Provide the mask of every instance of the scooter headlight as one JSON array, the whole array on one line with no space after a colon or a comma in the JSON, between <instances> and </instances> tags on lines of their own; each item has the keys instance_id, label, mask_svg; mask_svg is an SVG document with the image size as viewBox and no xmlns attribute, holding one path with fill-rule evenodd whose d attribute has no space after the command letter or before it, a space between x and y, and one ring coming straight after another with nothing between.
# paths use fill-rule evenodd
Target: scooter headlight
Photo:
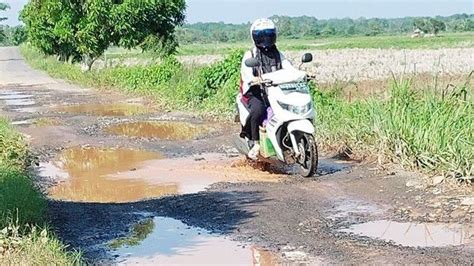
<instances>
[{"instance_id":1,"label":"scooter headlight","mask_svg":"<svg viewBox=\"0 0 474 266\"><path fill-rule=\"evenodd\" d=\"M302 106L298 106L286 104L279 101L278 100L279 105L284 109L288 111L296 114L301 115L308 113L312 108L312 104L311 102L307 104Z\"/></svg>"}]
</instances>

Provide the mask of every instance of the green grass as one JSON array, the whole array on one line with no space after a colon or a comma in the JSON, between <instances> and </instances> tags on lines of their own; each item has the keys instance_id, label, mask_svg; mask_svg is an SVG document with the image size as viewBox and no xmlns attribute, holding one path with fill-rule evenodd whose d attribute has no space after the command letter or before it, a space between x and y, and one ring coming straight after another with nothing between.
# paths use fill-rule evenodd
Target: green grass
<instances>
[{"instance_id":1,"label":"green grass","mask_svg":"<svg viewBox=\"0 0 474 266\"><path fill-rule=\"evenodd\" d=\"M474 33L466 34L444 34L437 37L425 38L412 38L409 36L376 36L372 37L368 36L348 37L329 37L313 39L279 40L279 48L284 51L301 50L343 49L351 48L400 49L429 49L444 48L467 47L474 47ZM226 54L235 49L248 49L251 45L250 40L238 43L220 43L198 44L192 44L184 45L179 48L179 55L223 54Z\"/></svg>"},{"instance_id":2,"label":"green grass","mask_svg":"<svg viewBox=\"0 0 474 266\"><path fill-rule=\"evenodd\" d=\"M23 264L48 264L52 262L63 264L72 264L80 261L80 254L76 252L65 251L65 246L46 230L46 200L43 195L35 186L32 180L25 170L28 152L24 141L20 134L13 129L5 119L0 118L0 250L0 265Z\"/></svg>"},{"instance_id":3,"label":"green grass","mask_svg":"<svg viewBox=\"0 0 474 266\"><path fill-rule=\"evenodd\" d=\"M466 82L446 90L441 90L424 83L418 88L409 76L387 82L385 91L389 90L390 96L386 99L380 99L377 95L350 102L346 101L337 88L326 90L314 90L314 99L318 114L316 125L319 142L323 148L347 148L360 156L375 154L380 161L393 161L412 169L420 169L433 174L449 175L464 179L472 179L474 155L474 119L471 82L469 76ZM235 96L238 91L239 71L241 51L232 52L225 60L207 67L193 68L181 65L174 60L165 61L162 65L119 67L82 73L77 66L60 63L50 57L45 57L34 50L25 46L22 50L28 62L35 67L45 70L54 77L64 78L80 84L98 87L113 87L132 94L147 95L165 108L172 110L185 110L223 119L229 119L234 112Z\"/></svg>"},{"instance_id":4,"label":"green grass","mask_svg":"<svg viewBox=\"0 0 474 266\"><path fill-rule=\"evenodd\" d=\"M393 161L412 169L422 169L433 174L442 174L463 179L472 179L474 168L474 105L472 99L472 88L468 87L469 82L464 83L449 91L437 92L430 88L414 88L411 79L392 80L389 85L390 95L388 99L382 100L371 98L360 100L350 103L340 98L318 93L314 96L319 110L316 125L321 142L328 144L341 147L347 147L357 153L372 155L376 154L381 161Z\"/></svg>"},{"instance_id":5,"label":"green grass","mask_svg":"<svg viewBox=\"0 0 474 266\"><path fill-rule=\"evenodd\" d=\"M421 38L412 38L408 35L388 36L365 36L343 37L322 37L314 39L280 39L278 46L283 51L288 51L338 49L356 48L365 49L371 48L378 49L428 49L451 48L461 48L474 47L474 32L470 33L453 33L441 34L437 37ZM221 43L198 43L181 45L178 49L178 55L224 55L236 49L249 49L251 46L251 40L246 40L241 42ZM149 59L157 56L150 52L143 52L139 49L132 49L130 50L117 47L112 47L107 50L107 59L126 58Z\"/></svg>"}]
</instances>

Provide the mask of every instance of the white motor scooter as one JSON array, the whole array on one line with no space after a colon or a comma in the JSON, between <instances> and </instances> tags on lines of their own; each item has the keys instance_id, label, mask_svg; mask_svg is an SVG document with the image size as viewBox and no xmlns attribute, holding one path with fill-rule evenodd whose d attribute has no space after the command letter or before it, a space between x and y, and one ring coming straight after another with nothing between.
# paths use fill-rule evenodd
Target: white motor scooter
<instances>
[{"instance_id":1,"label":"white motor scooter","mask_svg":"<svg viewBox=\"0 0 474 266\"><path fill-rule=\"evenodd\" d=\"M262 74L259 62L253 58L245 60L245 66L260 69L259 73L262 81L256 84L251 84L261 86L263 96L267 101L267 105L271 107L269 116L266 120L266 124L260 128L260 159L265 160L276 160L290 164L297 164L300 170L300 174L305 177L310 177L316 174L318 161L318 152L317 145L315 141L315 129L313 122L316 114L313 105L308 84L309 78L305 72L294 69L288 70L281 70L266 74ZM236 99L238 111L238 116L235 120L239 121L243 129L249 122L249 109L246 103L242 100L242 96L240 93ZM250 148L248 140L241 135L235 142L240 152L248 154ZM305 54L302 58L302 63L306 63L311 62L313 58L311 54Z\"/></svg>"}]
</instances>

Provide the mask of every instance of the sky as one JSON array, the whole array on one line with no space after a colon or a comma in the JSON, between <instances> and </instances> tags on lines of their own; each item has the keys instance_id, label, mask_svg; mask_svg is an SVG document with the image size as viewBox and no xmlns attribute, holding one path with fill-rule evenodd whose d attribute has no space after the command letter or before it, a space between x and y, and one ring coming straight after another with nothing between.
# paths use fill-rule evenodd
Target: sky
<instances>
[{"instance_id":1,"label":"sky","mask_svg":"<svg viewBox=\"0 0 474 266\"><path fill-rule=\"evenodd\" d=\"M303 16L301 15L313 16L319 19L336 18L342 18L346 17L355 18L363 17L370 18L374 17L385 18L389 18L411 16L447 16L458 13L474 14L474 0L187 0L188 7L186 12L188 23L209 22L245 23L261 17L268 17L274 15ZM9 4L12 8L1 15L9 18L5 23L9 25L16 25L19 23L17 18L19 12L27 0L0 0Z\"/></svg>"}]
</instances>

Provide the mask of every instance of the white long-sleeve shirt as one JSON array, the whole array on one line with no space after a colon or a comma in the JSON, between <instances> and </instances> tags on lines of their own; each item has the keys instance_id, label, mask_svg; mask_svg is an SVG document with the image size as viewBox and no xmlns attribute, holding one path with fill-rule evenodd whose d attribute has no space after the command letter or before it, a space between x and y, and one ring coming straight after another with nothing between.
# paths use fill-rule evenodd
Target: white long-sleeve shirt
<instances>
[{"instance_id":1,"label":"white long-sleeve shirt","mask_svg":"<svg viewBox=\"0 0 474 266\"><path fill-rule=\"evenodd\" d=\"M252 58L252 51L247 51L244 55L241 66L241 91L242 95L246 94L250 88L250 84L254 79L255 77L253 72L253 68L245 66L245 61L250 58ZM282 69L294 69L294 68L290 61L280 52L280 57L281 61ZM257 49L255 46L253 49L253 54L256 55L257 53Z\"/></svg>"}]
</instances>

